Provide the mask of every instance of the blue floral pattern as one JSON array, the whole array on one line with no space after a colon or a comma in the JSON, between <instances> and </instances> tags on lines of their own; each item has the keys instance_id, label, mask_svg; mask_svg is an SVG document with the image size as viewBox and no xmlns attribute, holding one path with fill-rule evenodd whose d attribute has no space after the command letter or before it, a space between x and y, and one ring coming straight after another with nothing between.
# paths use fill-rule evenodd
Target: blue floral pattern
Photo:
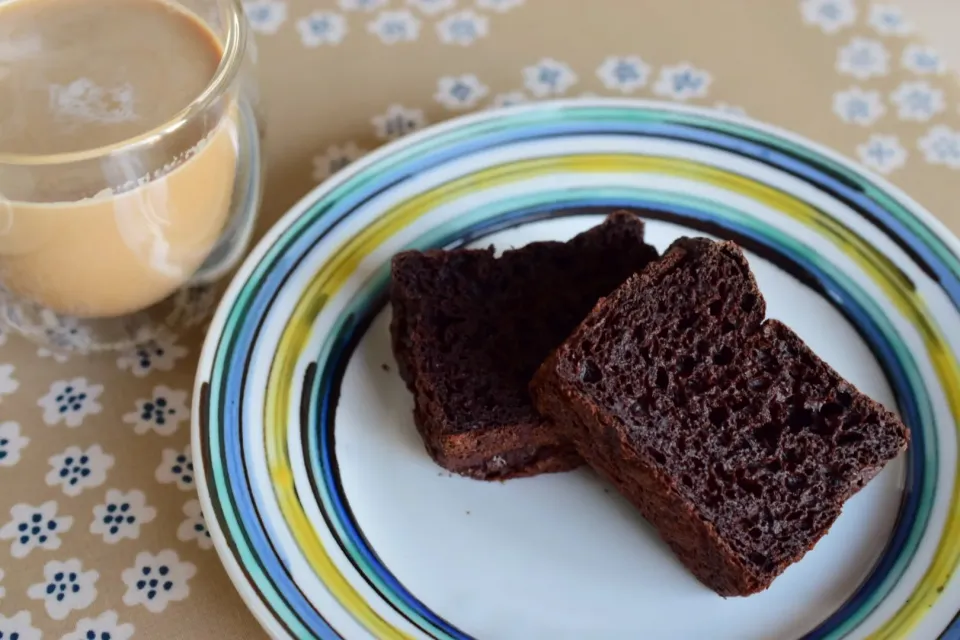
<instances>
[{"instance_id":1,"label":"blue floral pattern","mask_svg":"<svg viewBox=\"0 0 960 640\"><path fill-rule=\"evenodd\" d=\"M801 17L806 24L818 27L826 34L833 34L851 25L855 22L857 15L856 7L853 0L800 0Z\"/></svg>"},{"instance_id":2,"label":"blue floral pattern","mask_svg":"<svg viewBox=\"0 0 960 640\"><path fill-rule=\"evenodd\" d=\"M880 93L874 90L866 91L857 86L846 90L838 92L834 95L833 104L834 112L845 122L865 126L873 125L885 114L886 108Z\"/></svg>"},{"instance_id":3,"label":"blue floral pattern","mask_svg":"<svg viewBox=\"0 0 960 640\"><path fill-rule=\"evenodd\" d=\"M341 43L347 34L347 21L342 15L330 12L317 11L297 20L296 26L301 42L305 47L314 48L324 45L337 45Z\"/></svg>"},{"instance_id":4,"label":"blue floral pattern","mask_svg":"<svg viewBox=\"0 0 960 640\"><path fill-rule=\"evenodd\" d=\"M156 480L162 484L174 483L182 490L193 490L195 479L190 445L183 450L169 449L163 449L161 463L156 470L155 475Z\"/></svg>"},{"instance_id":5,"label":"blue floral pattern","mask_svg":"<svg viewBox=\"0 0 960 640\"><path fill-rule=\"evenodd\" d=\"M901 57L901 65L906 69L918 75L936 75L944 73L946 69L943 59L937 51L932 47L915 43L906 46L903 51Z\"/></svg>"},{"instance_id":6,"label":"blue floral pattern","mask_svg":"<svg viewBox=\"0 0 960 640\"><path fill-rule=\"evenodd\" d=\"M95 585L100 575L96 570L84 571L80 560L75 558L64 562L50 561L44 567L44 575L43 580L30 586L26 594L32 599L41 600L48 615L55 620L64 620L72 611L85 609L95 600L97 593Z\"/></svg>"},{"instance_id":7,"label":"blue floral pattern","mask_svg":"<svg viewBox=\"0 0 960 640\"><path fill-rule=\"evenodd\" d=\"M925 159L929 164L938 165L943 165L951 169L960 169L960 130L955 130L946 125L938 125L933 127L923 136L918 141L918 146L922 152Z\"/></svg>"},{"instance_id":8,"label":"blue floral pattern","mask_svg":"<svg viewBox=\"0 0 960 640\"><path fill-rule=\"evenodd\" d=\"M20 459L22 450L29 444L30 440L28 437L21 435L21 429L19 423L12 421L0 422L0 467L10 467L18 463Z\"/></svg>"},{"instance_id":9,"label":"blue floral pattern","mask_svg":"<svg viewBox=\"0 0 960 640\"><path fill-rule=\"evenodd\" d=\"M651 70L651 66L638 56L610 56L605 59L596 72L597 76L607 89L624 93L631 93L647 85Z\"/></svg>"},{"instance_id":10,"label":"blue floral pattern","mask_svg":"<svg viewBox=\"0 0 960 640\"><path fill-rule=\"evenodd\" d=\"M155 555L143 551L137 555L135 565L123 571L122 578L127 587L123 602L128 606L141 605L153 613L163 612L170 602L182 601L190 594L189 581L196 573L196 567L191 563L180 560L176 552L172 550L165 550Z\"/></svg>"},{"instance_id":11,"label":"blue floral pattern","mask_svg":"<svg viewBox=\"0 0 960 640\"><path fill-rule=\"evenodd\" d=\"M679 101L684 101L694 98L700 98L707 95L712 81L711 74L688 63L682 63L677 65L663 67L653 88L654 93L659 96Z\"/></svg>"},{"instance_id":12,"label":"blue floral pattern","mask_svg":"<svg viewBox=\"0 0 960 640\"><path fill-rule=\"evenodd\" d=\"M10 553L13 558L26 558L34 549L55 550L61 546L60 534L69 531L73 523L73 516L57 516L58 506L56 502L51 500L37 506L26 504L16 504L10 509L11 519L0 530L0 539L12 541Z\"/></svg>"},{"instance_id":13,"label":"blue floral pattern","mask_svg":"<svg viewBox=\"0 0 960 640\"><path fill-rule=\"evenodd\" d=\"M43 410L43 421L48 425L56 425L62 423L71 428L80 427L87 415L101 413L102 407L98 400L103 391L103 385L89 383L86 378L79 377L68 380L57 381L52 384L47 394L39 399L37 403Z\"/></svg>"},{"instance_id":14,"label":"blue floral pattern","mask_svg":"<svg viewBox=\"0 0 960 640\"><path fill-rule=\"evenodd\" d=\"M117 360L117 367L122 370L128 370L136 377L144 377L155 371L171 371L179 360L183 358L188 354L188 350L179 344L176 336L167 331L159 331L156 336L133 346L121 355Z\"/></svg>"},{"instance_id":15,"label":"blue floral pattern","mask_svg":"<svg viewBox=\"0 0 960 640\"><path fill-rule=\"evenodd\" d=\"M869 13L868 22L873 29L879 34L886 36L903 36L908 35L914 31L911 24L906 20L900 7L894 4L872 4Z\"/></svg>"},{"instance_id":16,"label":"blue floral pattern","mask_svg":"<svg viewBox=\"0 0 960 640\"><path fill-rule=\"evenodd\" d=\"M928 121L934 116L944 111L946 107L944 92L940 89L933 86L926 81L903 82L890 96L890 101L897 106L897 117L902 120L920 122Z\"/></svg>"},{"instance_id":17,"label":"blue floral pattern","mask_svg":"<svg viewBox=\"0 0 960 640\"><path fill-rule=\"evenodd\" d=\"M199 501L194 499L187 502L183 507L183 511L185 518L181 523L178 529L177 534L178 539L185 542L195 540L201 549L209 549L213 546L209 531L202 513Z\"/></svg>"},{"instance_id":18,"label":"blue floral pattern","mask_svg":"<svg viewBox=\"0 0 960 640\"><path fill-rule=\"evenodd\" d=\"M111 489L106 493L105 502L94 507L93 518L90 527L90 533L101 536L106 544L113 544L125 539L135 539L140 536L140 526L151 522L156 518L156 509L147 505L143 491L135 490L125 493L115 489Z\"/></svg>"},{"instance_id":19,"label":"blue floral pattern","mask_svg":"<svg viewBox=\"0 0 960 640\"><path fill-rule=\"evenodd\" d=\"M246 0L243 5L247 18L253 30L262 35L269 35L276 34L287 19L287 3L283 0Z\"/></svg>"},{"instance_id":20,"label":"blue floral pattern","mask_svg":"<svg viewBox=\"0 0 960 640\"><path fill-rule=\"evenodd\" d=\"M490 108L502 108L522 104L529 102L529 98L521 91L513 91L498 94L493 98L490 104Z\"/></svg>"},{"instance_id":21,"label":"blue floral pattern","mask_svg":"<svg viewBox=\"0 0 960 640\"><path fill-rule=\"evenodd\" d=\"M387 141L396 139L426 127L427 121L421 109L412 109L396 104L389 106L385 113L372 118L375 134L378 139Z\"/></svg>"},{"instance_id":22,"label":"blue floral pattern","mask_svg":"<svg viewBox=\"0 0 960 640\"><path fill-rule=\"evenodd\" d=\"M419 37L420 27L420 20L411 12L407 10L385 11L377 15L375 19L368 23L367 28L368 32L378 37L381 42L388 45L413 42Z\"/></svg>"},{"instance_id":23,"label":"blue floral pattern","mask_svg":"<svg viewBox=\"0 0 960 640\"><path fill-rule=\"evenodd\" d=\"M467 10L448 15L436 23L436 32L441 43L453 45L469 46L478 40L487 36L489 31L489 21L487 17L480 15L473 11Z\"/></svg>"},{"instance_id":24,"label":"blue floral pattern","mask_svg":"<svg viewBox=\"0 0 960 640\"><path fill-rule=\"evenodd\" d=\"M842 74L849 75L861 80L865 80L874 77L880 77L888 74L890 54L882 42L870 39L855 37L846 45L839 49L836 65L837 71Z\"/></svg>"},{"instance_id":25,"label":"blue floral pattern","mask_svg":"<svg viewBox=\"0 0 960 640\"><path fill-rule=\"evenodd\" d=\"M78 621L73 631L62 638L62 640L129 640L133 635L135 628L131 623L119 623L117 611L109 610L94 618L83 618Z\"/></svg>"},{"instance_id":26,"label":"blue floral pattern","mask_svg":"<svg viewBox=\"0 0 960 640\"><path fill-rule=\"evenodd\" d=\"M873 134L867 141L857 147L857 156L864 165L882 174L888 174L904 165L908 155L906 150L901 144L898 138L893 135Z\"/></svg>"},{"instance_id":27,"label":"blue floral pattern","mask_svg":"<svg viewBox=\"0 0 960 640\"><path fill-rule=\"evenodd\" d=\"M465 110L476 106L488 93L489 89L474 74L466 74L458 76L446 76L439 79L434 99L449 110Z\"/></svg>"},{"instance_id":28,"label":"blue floral pattern","mask_svg":"<svg viewBox=\"0 0 960 640\"><path fill-rule=\"evenodd\" d=\"M523 69L524 84L530 94L537 98L543 98L564 95L579 79L570 66L563 62L549 58L545 58L536 63Z\"/></svg>"},{"instance_id":29,"label":"blue floral pattern","mask_svg":"<svg viewBox=\"0 0 960 640\"><path fill-rule=\"evenodd\" d=\"M19 611L11 617L7 617L0 611L0 640L41 640L42 636L42 632L33 626L30 612L26 611Z\"/></svg>"},{"instance_id":30,"label":"blue floral pattern","mask_svg":"<svg viewBox=\"0 0 960 640\"><path fill-rule=\"evenodd\" d=\"M352 141L339 145L330 145L325 152L314 157L313 162L313 179L319 182L333 175L367 152Z\"/></svg>"},{"instance_id":31,"label":"blue floral pattern","mask_svg":"<svg viewBox=\"0 0 960 640\"><path fill-rule=\"evenodd\" d=\"M63 452L49 458L50 469L45 478L47 486L61 486L65 495L73 497L78 495L86 489L99 486L105 482L107 471L114 466L114 456L104 453L100 445L93 445L84 450L76 446L69 447Z\"/></svg>"},{"instance_id":32,"label":"blue floral pattern","mask_svg":"<svg viewBox=\"0 0 960 640\"><path fill-rule=\"evenodd\" d=\"M152 397L137 400L135 410L123 416L123 422L134 425L134 433L141 434L153 432L163 436L169 436L175 434L181 424L189 419L188 392L184 390L176 390L163 385L159 385L153 389Z\"/></svg>"}]
</instances>

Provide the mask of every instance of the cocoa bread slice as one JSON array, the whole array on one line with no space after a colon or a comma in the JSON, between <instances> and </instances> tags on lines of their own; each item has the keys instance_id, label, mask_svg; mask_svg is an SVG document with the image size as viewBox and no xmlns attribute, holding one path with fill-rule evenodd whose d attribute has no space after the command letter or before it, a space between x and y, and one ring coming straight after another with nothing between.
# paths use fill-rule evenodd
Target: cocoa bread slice
<instances>
[{"instance_id":1,"label":"cocoa bread slice","mask_svg":"<svg viewBox=\"0 0 960 640\"><path fill-rule=\"evenodd\" d=\"M648 519L680 559L697 578L723 596L746 595L766 589L785 568L802 557L829 530L847 500L907 447L909 432L898 417L857 390L817 357L792 330L776 320L764 320L765 303L742 253L733 243L683 239L672 245L663 258L602 301L538 371L530 386L536 407L568 433L586 462L611 482Z\"/></svg>"},{"instance_id":2,"label":"cocoa bread slice","mask_svg":"<svg viewBox=\"0 0 960 640\"><path fill-rule=\"evenodd\" d=\"M414 420L430 455L445 469L475 478L499 479L572 469L582 463L580 456L533 409L527 387L530 378L547 355L566 338L599 299L658 257L656 250L644 242L644 223L634 213L618 212L567 242L536 242L495 256L493 249L410 251L396 255L391 265L392 344L401 375L414 397Z\"/></svg>"}]
</instances>

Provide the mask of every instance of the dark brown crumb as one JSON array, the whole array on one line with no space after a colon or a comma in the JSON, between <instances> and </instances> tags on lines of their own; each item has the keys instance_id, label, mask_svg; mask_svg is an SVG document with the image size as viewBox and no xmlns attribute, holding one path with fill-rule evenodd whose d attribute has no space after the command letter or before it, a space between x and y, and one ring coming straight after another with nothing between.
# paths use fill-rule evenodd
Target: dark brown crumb
<instances>
[{"instance_id":1,"label":"dark brown crumb","mask_svg":"<svg viewBox=\"0 0 960 640\"><path fill-rule=\"evenodd\" d=\"M396 255L392 264L391 299L393 314L391 325L392 343L400 375L414 395L414 419L429 454L445 469L470 477L490 480L564 471L580 466L582 460L571 445L534 411L527 388L529 380L545 357L564 340L599 299L658 256L655 249L643 242L644 224L634 213L618 212L568 242L535 242L496 257L493 250L411 251Z\"/></svg>"},{"instance_id":2,"label":"dark brown crumb","mask_svg":"<svg viewBox=\"0 0 960 640\"><path fill-rule=\"evenodd\" d=\"M766 306L740 249L731 243L684 239L675 243L663 258L603 300L538 372L531 386L537 408L566 429L586 461L637 506L679 557L700 580L724 596L745 595L765 589L786 567L800 559L830 529L844 503L907 446L908 430L896 416L858 391L815 355L789 328L775 320L764 320Z\"/></svg>"},{"instance_id":3,"label":"dark brown crumb","mask_svg":"<svg viewBox=\"0 0 960 640\"><path fill-rule=\"evenodd\" d=\"M388 364L384 363L382 364L381 365L381 369L385 372L390 372L391 370L390 366Z\"/></svg>"}]
</instances>

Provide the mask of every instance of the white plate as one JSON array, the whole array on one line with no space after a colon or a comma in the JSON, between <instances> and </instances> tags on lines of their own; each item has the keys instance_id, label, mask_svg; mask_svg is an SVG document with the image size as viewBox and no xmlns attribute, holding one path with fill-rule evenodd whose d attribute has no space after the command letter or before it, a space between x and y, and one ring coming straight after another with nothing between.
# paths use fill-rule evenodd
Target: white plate
<instances>
[{"instance_id":1,"label":"white plate","mask_svg":"<svg viewBox=\"0 0 960 640\"><path fill-rule=\"evenodd\" d=\"M391 144L351 166L310 194L278 223L252 254L222 301L203 351L195 395L193 440L202 503L218 552L242 596L272 636L299 638L713 638L958 637L960 625L950 626L960 604L960 499L957 494L957 427L960 422L960 245L934 218L897 189L825 149L774 128L701 110L654 103L596 100L523 107L462 118ZM404 248L494 243L499 249L539 239L567 239L618 207L647 209L647 238L661 250L682 234L731 238L745 246L772 316L788 322L831 365L871 396L899 410L914 432L910 449L849 502L828 536L764 592L747 598L721 599L690 576L637 513L587 470L494 484L472 481L443 472L427 457L411 420L411 402L390 354L385 290L389 257Z\"/></svg>"}]
</instances>

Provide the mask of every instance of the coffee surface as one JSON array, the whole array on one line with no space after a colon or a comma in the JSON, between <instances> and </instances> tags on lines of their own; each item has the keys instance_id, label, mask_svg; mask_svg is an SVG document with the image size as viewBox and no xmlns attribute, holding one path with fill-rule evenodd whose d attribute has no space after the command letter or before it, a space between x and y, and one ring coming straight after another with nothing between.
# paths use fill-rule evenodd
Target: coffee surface
<instances>
[{"instance_id":1,"label":"coffee surface","mask_svg":"<svg viewBox=\"0 0 960 640\"><path fill-rule=\"evenodd\" d=\"M87 150L120 142L165 124L195 99L211 81L222 56L220 42L195 16L171 3L154 0L15 0L0 4L0 153L43 155Z\"/></svg>"}]
</instances>

